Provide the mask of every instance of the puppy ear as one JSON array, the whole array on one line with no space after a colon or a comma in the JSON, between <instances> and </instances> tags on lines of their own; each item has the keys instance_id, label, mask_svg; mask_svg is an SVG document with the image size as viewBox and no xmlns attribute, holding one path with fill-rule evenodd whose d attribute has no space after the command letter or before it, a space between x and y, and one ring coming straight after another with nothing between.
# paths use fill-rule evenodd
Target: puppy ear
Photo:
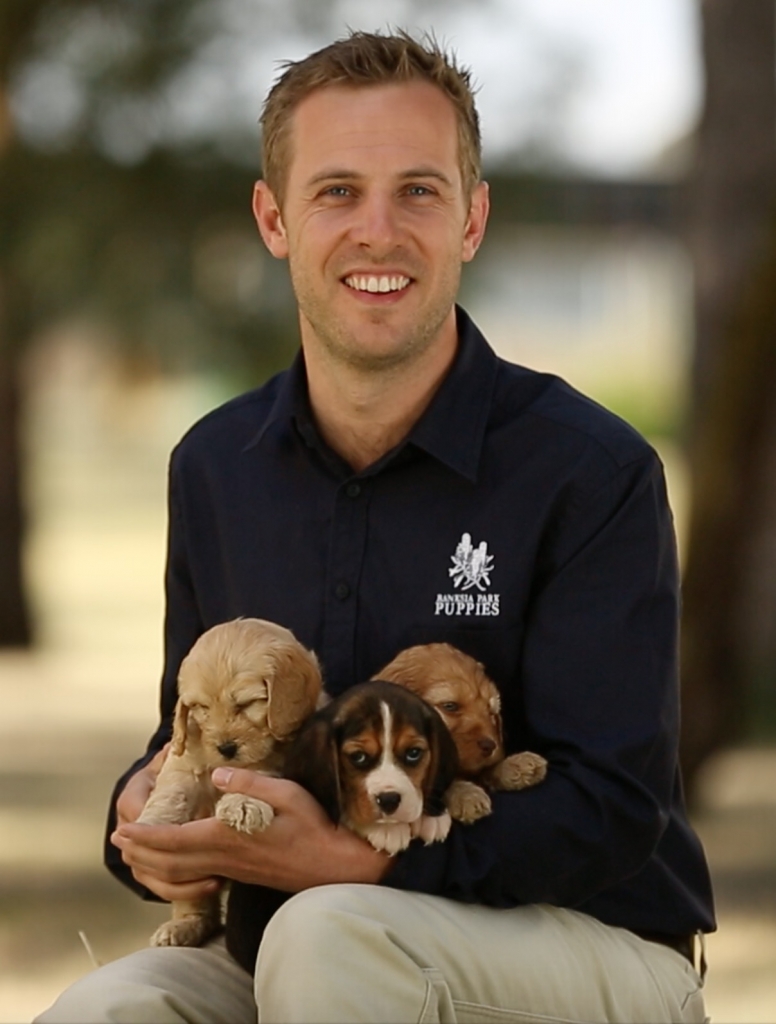
<instances>
[{"instance_id":1,"label":"puppy ear","mask_svg":"<svg viewBox=\"0 0 776 1024\"><path fill-rule=\"evenodd\" d=\"M439 714L432 709L428 722L428 736L430 741L431 759L423 787L425 813L433 816L441 814L445 810L444 795L458 773L459 763L457 749L449 730Z\"/></svg>"},{"instance_id":2,"label":"puppy ear","mask_svg":"<svg viewBox=\"0 0 776 1024\"><path fill-rule=\"evenodd\" d=\"M286 757L283 774L287 778L298 783L314 796L334 823L339 823L342 812L342 806L339 767L339 753L332 719L324 710L307 720L294 740Z\"/></svg>"},{"instance_id":3,"label":"puppy ear","mask_svg":"<svg viewBox=\"0 0 776 1024\"><path fill-rule=\"evenodd\" d=\"M384 680L401 685L414 692L422 692L421 680L428 675L428 655L426 646L419 645L401 651L398 655L375 675L373 679Z\"/></svg>"},{"instance_id":4,"label":"puppy ear","mask_svg":"<svg viewBox=\"0 0 776 1024\"><path fill-rule=\"evenodd\" d=\"M300 644L280 642L273 647L274 670L271 677L266 680L268 688L268 729L274 738L280 740L289 738L316 708L322 685L322 677L318 661L315 655Z\"/></svg>"},{"instance_id":5,"label":"puppy ear","mask_svg":"<svg viewBox=\"0 0 776 1024\"><path fill-rule=\"evenodd\" d=\"M188 733L188 715L189 709L179 697L175 708L171 746L170 750L171 754L179 756L185 752Z\"/></svg>"}]
</instances>

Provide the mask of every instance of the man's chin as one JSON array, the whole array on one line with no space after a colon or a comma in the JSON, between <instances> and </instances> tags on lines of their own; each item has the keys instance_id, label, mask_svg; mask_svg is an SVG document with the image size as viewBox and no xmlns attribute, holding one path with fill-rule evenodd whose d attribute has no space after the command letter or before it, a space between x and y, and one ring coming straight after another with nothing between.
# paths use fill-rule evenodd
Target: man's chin
<instances>
[{"instance_id":1,"label":"man's chin","mask_svg":"<svg viewBox=\"0 0 776 1024\"><path fill-rule=\"evenodd\" d=\"M387 372L414 361L426 346L426 339L415 331L399 329L395 324L389 329L385 323L363 322L354 326L346 333L338 331L335 335L316 333L327 353L339 362L359 371L373 373Z\"/></svg>"}]
</instances>

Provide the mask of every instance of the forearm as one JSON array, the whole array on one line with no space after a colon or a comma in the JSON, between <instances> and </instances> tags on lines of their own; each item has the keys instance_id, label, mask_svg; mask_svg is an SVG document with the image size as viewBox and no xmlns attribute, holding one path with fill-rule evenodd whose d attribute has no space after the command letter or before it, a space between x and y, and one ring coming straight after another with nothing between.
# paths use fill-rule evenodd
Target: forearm
<instances>
[{"instance_id":1,"label":"forearm","mask_svg":"<svg viewBox=\"0 0 776 1024\"><path fill-rule=\"evenodd\" d=\"M471 825L454 824L446 842L425 847L415 844L402 854L385 877L385 884L412 891L422 891L464 901L504 907L532 903L573 906L618 883L639 869L649 858L662 832L665 819L653 799L639 796L631 801L580 789L579 783L550 768L547 779L536 788L516 793L493 793L493 814Z\"/></svg>"}]
</instances>

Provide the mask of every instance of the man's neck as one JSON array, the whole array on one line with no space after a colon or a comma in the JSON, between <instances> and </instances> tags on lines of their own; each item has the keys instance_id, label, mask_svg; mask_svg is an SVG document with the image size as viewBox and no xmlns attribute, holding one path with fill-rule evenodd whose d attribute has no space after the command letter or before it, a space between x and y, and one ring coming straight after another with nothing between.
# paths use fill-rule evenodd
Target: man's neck
<instances>
[{"instance_id":1,"label":"man's neck","mask_svg":"<svg viewBox=\"0 0 776 1024\"><path fill-rule=\"evenodd\" d=\"M406 366L393 367L385 372L360 372L355 368L321 358L318 350L304 350L311 407L320 432L327 444L335 451L358 473L371 465L403 440L425 411L449 369L455 355L457 338L453 338L451 346L433 346L419 359Z\"/></svg>"}]
</instances>

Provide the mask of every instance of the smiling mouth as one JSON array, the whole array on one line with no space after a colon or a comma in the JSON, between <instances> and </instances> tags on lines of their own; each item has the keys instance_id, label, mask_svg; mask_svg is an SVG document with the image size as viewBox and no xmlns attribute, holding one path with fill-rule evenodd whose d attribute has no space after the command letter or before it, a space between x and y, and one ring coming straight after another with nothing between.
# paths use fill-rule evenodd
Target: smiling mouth
<instances>
[{"instance_id":1,"label":"smiling mouth","mask_svg":"<svg viewBox=\"0 0 776 1024\"><path fill-rule=\"evenodd\" d=\"M403 275L395 275L391 276L385 275L351 275L343 279L345 284L350 288L356 291L376 294L379 293L383 294L402 291L410 285L412 279Z\"/></svg>"}]
</instances>

